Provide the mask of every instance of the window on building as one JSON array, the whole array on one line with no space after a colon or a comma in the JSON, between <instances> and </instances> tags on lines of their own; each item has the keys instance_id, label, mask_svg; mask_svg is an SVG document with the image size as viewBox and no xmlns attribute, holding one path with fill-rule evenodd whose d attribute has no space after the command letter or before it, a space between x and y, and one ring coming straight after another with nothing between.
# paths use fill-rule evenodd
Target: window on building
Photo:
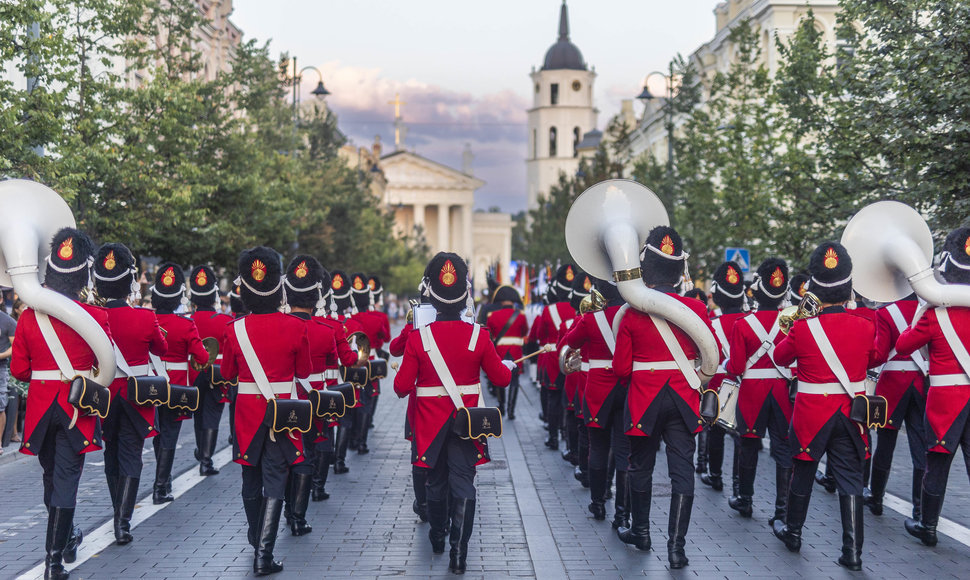
<instances>
[{"instance_id":1,"label":"window on building","mask_svg":"<svg viewBox=\"0 0 970 580\"><path fill-rule=\"evenodd\" d=\"M534 159L538 157L538 146L537 129L533 129L532 138L532 156Z\"/></svg>"},{"instance_id":2,"label":"window on building","mask_svg":"<svg viewBox=\"0 0 970 580\"><path fill-rule=\"evenodd\" d=\"M559 87L558 83L552 83L550 89L550 93L551 105L557 105L559 101Z\"/></svg>"},{"instance_id":3,"label":"window on building","mask_svg":"<svg viewBox=\"0 0 970 580\"><path fill-rule=\"evenodd\" d=\"M557 157L557 131L556 127L551 127L549 131L549 157Z\"/></svg>"},{"instance_id":4,"label":"window on building","mask_svg":"<svg viewBox=\"0 0 970 580\"><path fill-rule=\"evenodd\" d=\"M581 140L581 131L579 127L575 127L573 130L573 157L578 157L579 153L578 152L578 146Z\"/></svg>"}]
</instances>

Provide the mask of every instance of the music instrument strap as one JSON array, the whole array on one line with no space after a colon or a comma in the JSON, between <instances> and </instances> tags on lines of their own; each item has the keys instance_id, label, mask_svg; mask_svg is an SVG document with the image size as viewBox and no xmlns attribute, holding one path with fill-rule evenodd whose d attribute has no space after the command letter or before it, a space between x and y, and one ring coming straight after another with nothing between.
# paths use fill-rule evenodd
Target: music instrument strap
<instances>
[{"instance_id":1,"label":"music instrument strap","mask_svg":"<svg viewBox=\"0 0 970 580\"><path fill-rule=\"evenodd\" d=\"M948 313L947 308L938 306L935 310L943 335L954 354L964 373L970 376L970 354L962 341L957 334Z\"/></svg>"},{"instance_id":2,"label":"music instrument strap","mask_svg":"<svg viewBox=\"0 0 970 580\"><path fill-rule=\"evenodd\" d=\"M457 409L461 409L465 407L457 385L450 370L447 365L433 336L430 326L424 326L419 331L424 350L428 355L434 368L446 391ZM478 405L482 407L482 395L479 389L479 400Z\"/></svg>"},{"instance_id":3,"label":"music instrument strap","mask_svg":"<svg viewBox=\"0 0 970 580\"><path fill-rule=\"evenodd\" d=\"M662 340L666 344L678 367L691 388L698 391L701 391L701 381L695 369L688 359L683 349L666 320L658 316L649 313L650 320L652 320Z\"/></svg>"},{"instance_id":4,"label":"music instrument strap","mask_svg":"<svg viewBox=\"0 0 970 580\"><path fill-rule=\"evenodd\" d=\"M615 353L615 337L608 321L604 309L593 313L594 320L595 320L600 333L603 339L609 348L611 355Z\"/></svg>"},{"instance_id":5,"label":"music instrument strap","mask_svg":"<svg viewBox=\"0 0 970 580\"><path fill-rule=\"evenodd\" d=\"M275 395L263 368L255 352L246 329L246 318L240 318L233 326L234 332L245 360L252 374L258 389L267 400L274 399Z\"/></svg>"},{"instance_id":6,"label":"music instrument strap","mask_svg":"<svg viewBox=\"0 0 970 580\"><path fill-rule=\"evenodd\" d=\"M900 335L907 329L908 325L901 311L896 303L891 303L885 308L890 315ZM910 357L920 370L924 376L928 374L928 363L919 350L915 350ZM894 346L888 356L887 360L895 359L897 352Z\"/></svg>"},{"instance_id":7,"label":"music instrument strap","mask_svg":"<svg viewBox=\"0 0 970 580\"><path fill-rule=\"evenodd\" d=\"M832 345L824 330L818 317L806 318L808 327L826 363L829 367L850 398L854 398L857 393L852 390L851 383L841 361L836 354Z\"/></svg>"}]
</instances>

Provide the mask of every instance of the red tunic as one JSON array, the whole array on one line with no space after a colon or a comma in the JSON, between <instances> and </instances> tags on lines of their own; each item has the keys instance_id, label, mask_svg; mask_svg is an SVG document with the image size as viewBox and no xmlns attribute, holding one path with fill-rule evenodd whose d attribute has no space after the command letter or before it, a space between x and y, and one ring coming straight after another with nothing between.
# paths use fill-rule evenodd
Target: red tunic
<instances>
[{"instance_id":1,"label":"red tunic","mask_svg":"<svg viewBox=\"0 0 970 580\"><path fill-rule=\"evenodd\" d=\"M210 310L197 310L191 316L197 327L200 339L215 338L219 344L219 354L213 364L221 365L222 357L225 346L225 332L228 324L235 319L231 316L223 314ZM199 373L189 366L189 379L194 383ZM223 390L221 402L225 403L229 402L228 391L227 385Z\"/></svg>"},{"instance_id":2,"label":"red tunic","mask_svg":"<svg viewBox=\"0 0 970 580\"><path fill-rule=\"evenodd\" d=\"M597 321L601 316L604 321L610 335L612 337L612 325L620 306L611 306L599 313L588 313L577 318L565 337L565 343L572 348L578 348L585 353L589 369L583 389L582 413L588 427L600 428L600 423L608 421L606 415L601 413L605 407L612 408L612 404L606 405L613 397L622 395L622 387L612 368L613 354Z\"/></svg>"},{"instance_id":3,"label":"red tunic","mask_svg":"<svg viewBox=\"0 0 970 580\"><path fill-rule=\"evenodd\" d=\"M563 388L566 401L565 409L568 410L581 413L582 405L582 390L584 390L587 377L587 372L583 369L588 369L589 362L588 353L581 348L580 349L581 370L565 375L563 382ZM559 330L559 338L556 345L557 363L558 365L558 354L567 346L565 338L569 330L578 318L574 317L563 322Z\"/></svg>"},{"instance_id":4,"label":"red tunic","mask_svg":"<svg viewBox=\"0 0 970 580\"><path fill-rule=\"evenodd\" d=\"M899 328L893 319L892 308L895 307L903 323L904 330L910 326L918 306L918 300L903 299L876 311L876 349L879 355L879 364L887 363L880 373L875 393L886 398L888 418L885 429L898 429L904 418L910 397L916 397L925 403L926 389L926 379L911 355L905 356L896 353L895 346L900 334ZM917 355L926 369L926 362L921 355Z\"/></svg>"},{"instance_id":5,"label":"red tunic","mask_svg":"<svg viewBox=\"0 0 970 580\"><path fill-rule=\"evenodd\" d=\"M944 336L938 320L937 309L929 309L915 325L901 334L896 342L896 349L899 355L906 356L925 345L929 353L929 387L926 392L926 421L934 436L927 441L931 452L955 453L967 416L970 399L970 381ZM970 348L970 307L951 307L946 310L959 340L966 348Z\"/></svg>"},{"instance_id":6,"label":"red tunic","mask_svg":"<svg viewBox=\"0 0 970 580\"><path fill-rule=\"evenodd\" d=\"M650 409L663 388L669 387L683 403L678 405L686 425L694 432L699 432L704 425L699 415L700 393L689 385L685 376L678 368L633 371L633 363L672 363L673 357L649 315L629 308L622 318L616 340L616 349L613 359L613 369L618 378L630 380L625 415L627 436L648 436L652 434L657 413ZM686 305L704 321L713 336L713 331L705 305L697 299L683 297L673 292L666 293ZM699 357L699 351L688 335L675 325L669 324L672 332L689 360Z\"/></svg>"},{"instance_id":7,"label":"red tunic","mask_svg":"<svg viewBox=\"0 0 970 580\"><path fill-rule=\"evenodd\" d=\"M327 356L326 362L325 371L335 371L341 366L351 366L356 362L358 357L356 352L351 349L347 341L345 327L338 321L327 317L319 316L314 318L315 321L330 328L333 332L336 345L337 351ZM336 378L330 378L325 381L327 386L333 386L341 382Z\"/></svg>"},{"instance_id":8,"label":"red tunic","mask_svg":"<svg viewBox=\"0 0 970 580\"><path fill-rule=\"evenodd\" d=\"M511 306L503 306L488 313L485 325L491 338L495 344L497 352L502 359L517 360L523 356L522 348L529 333L529 325L526 315L520 310ZM499 334L513 316L516 317L503 336L499 338ZM522 370L522 363L518 363L519 369Z\"/></svg>"},{"instance_id":9,"label":"red tunic","mask_svg":"<svg viewBox=\"0 0 970 580\"><path fill-rule=\"evenodd\" d=\"M833 418L838 412L849 417L851 398L840 386L831 393L819 394L800 392L805 384L837 384L838 380L823 357L809 329L807 320L798 320L793 325L787 337L778 344L774 353L774 361L783 367L797 361L800 390L796 397L792 417L792 432L796 439L791 442L794 459L818 460L826 449L815 440L820 436L826 437ZM822 311L818 319L835 352L842 364L850 382L859 383L858 392L863 392L867 370L879 361L874 345L875 326L870 319L851 313L840 307L829 307ZM857 446L863 458L869 451L867 431L859 424Z\"/></svg>"},{"instance_id":10,"label":"red tunic","mask_svg":"<svg viewBox=\"0 0 970 580\"><path fill-rule=\"evenodd\" d=\"M10 364L10 373L17 379L29 383L30 394L27 401L23 440L20 451L33 456L43 443L51 409L58 409L70 419L74 414L74 407L67 402L69 383L61 380L31 380L31 372L36 371L58 371L58 367L37 324L35 310L28 308L23 313L18 322L13 343ZM89 371L97 363L94 353L83 339L73 329L54 317L50 317L51 323L71 362L73 369L77 371ZM101 425L97 417L78 416L74 427L68 433L72 449L79 454L101 449ZM77 302L99 324L107 335L111 337L107 314L103 308ZM109 369L109 373L113 375L115 369Z\"/></svg>"},{"instance_id":11,"label":"red tunic","mask_svg":"<svg viewBox=\"0 0 970 580\"><path fill-rule=\"evenodd\" d=\"M535 338L540 347L548 345L555 347L559 339L559 326L566 320L573 318L576 314L569 302L558 302L546 306L541 314L534 324ZM537 359L538 369L543 372L548 379L548 387L554 390L558 390L557 381L559 377L558 352L554 351L538 354ZM557 317L552 314L554 310L558 315L558 324Z\"/></svg>"},{"instance_id":12,"label":"red tunic","mask_svg":"<svg viewBox=\"0 0 970 580\"><path fill-rule=\"evenodd\" d=\"M409 335L413 331L413 327L412 323L407 323L402 329L399 335L390 342L389 349L390 354L393 356L399 357L403 355Z\"/></svg>"},{"instance_id":13,"label":"red tunic","mask_svg":"<svg viewBox=\"0 0 970 580\"><path fill-rule=\"evenodd\" d=\"M190 358L200 365L208 362L208 353L203 346L196 325L191 318L175 314L156 314L157 322L165 331L165 336L168 348L165 354L160 357L165 364L170 384L187 386L193 384L189 376L189 362ZM185 420L191 417L191 413L187 412L180 415L179 420Z\"/></svg>"},{"instance_id":14,"label":"red tunic","mask_svg":"<svg viewBox=\"0 0 970 580\"><path fill-rule=\"evenodd\" d=\"M369 341L371 350L370 351L369 360L375 360L377 357L377 350L381 348L384 343L391 340L388 318L383 312L373 311L366 311L353 315L352 320L358 321ZM375 394L380 394L379 380L371 380L371 386Z\"/></svg>"},{"instance_id":15,"label":"red tunic","mask_svg":"<svg viewBox=\"0 0 970 580\"><path fill-rule=\"evenodd\" d=\"M769 335L779 314L778 310L764 310L749 314L733 324L733 330L730 336L730 356L725 368L730 375L741 378L738 399L737 428L742 437L757 438L764 437L767 424L767 415L762 414L771 404L771 399L775 400L785 417L786 421L791 422L792 410L788 386L788 376L779 376L778 369L773 364L768 351L749 366L747 361L761 349L763 341L755 331L755 324L759 326L765 336ZM786 336L779 331L774 338L773 344L778 345Z\"/></svg>"},{"instance_id":16,"label":"red tunic","mask_svg":"<svg viewBox=\"0 0 970 580\"><path fill-rule=\"evenodd\" d=\"M163 356L167 350L167 344L153 310L141 308L133 308L122 301L118 301L119 306L106 308L112 339L118 347L132 371L144 370L135 376L152 374L148 371L149 352L157 356ZM156 423L156 408L151 405L140 406L132 403L127 407L141 417L145 438L157 436ZM109 387L113 397L119 397L127 400L127 377L117 377Z\"/></svg>"},{"instance_id":17,"label":"red tunic","mask_svg":"<svg viewBox=\"0 0 970 580\"><path fill-rule=\"evenodd\" d=\"M258 389L250 386L255 383L254 376L240 349L235 328L245 320L245 329L269 383L289 383L290 388L275 395L280 399L289 399L295 387L294 379L309 377L312 370L306 321L293 316L276 312L265 314L251 314L235 320L228 328L226 335L226 346L221 371L228 380L239 379L239 388L235 404L234 461L244 465L257 465L269 429L263 425L267 402ZM289 436L280 436L276 438L290 464L301 463L304 459L303 437L295 433Z\"/></svg>"},{"instance_id":18,"label":"red tunic","mask_svg":"<svg viewBox=\"0 0 970 580\"><path fill-rule=\"evenodd\" d=\"M400 398L415 395L413 410L412 464L422 467L433 467L451 426L456 409L451 397L435 389L425 389L437 387L443 391L442 382L432 364L429 355L425 352L420 332L412 332L408 339L402 363L394 379L394 390ZM474 325L460 321L437 321L428 325L457 386L479 385L478 393L461 394L465 407L477 407L480 394L480 371L484 371L491 382L498 387L506 387L511 379L511 372L501 361L486 332L480 329L477 339L469 350ZM479 448L477 465L488 462L487 450L483 444L477 444Z\"/></svg>"},{"instance_id":19,"label":"red tunic","mask_svg":"<svg viewBox=\"0 0 970 580\"><path fill-rule=\"evenodd\" d=\"M719 392L723 381L727 376L725 365L730 354L730 339L737 321L745 317L748 313L741 311L724 313L711 318L711 325L720 347L720 356L718 370L709 382L707 387Z\"/></svg>"}]
</instances>

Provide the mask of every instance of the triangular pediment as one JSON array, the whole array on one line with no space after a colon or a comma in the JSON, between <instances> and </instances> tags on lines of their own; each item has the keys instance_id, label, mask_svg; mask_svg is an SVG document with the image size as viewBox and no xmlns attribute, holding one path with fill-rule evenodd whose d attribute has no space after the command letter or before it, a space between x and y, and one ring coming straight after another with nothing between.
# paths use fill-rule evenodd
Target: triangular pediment
<instances>
[{"instance_id":1,"label":"triangular pediment","mask_svg":"<svg viewBox=\"0 0 970 580\"><path fill-rule=\"evenodd\" d=\"M485 182L455 169L408 151L399 151L381 158L381 168L384 173L389 189L436 189L467 190L472 192L483 186Z\"/></svg>"}]
</instances>

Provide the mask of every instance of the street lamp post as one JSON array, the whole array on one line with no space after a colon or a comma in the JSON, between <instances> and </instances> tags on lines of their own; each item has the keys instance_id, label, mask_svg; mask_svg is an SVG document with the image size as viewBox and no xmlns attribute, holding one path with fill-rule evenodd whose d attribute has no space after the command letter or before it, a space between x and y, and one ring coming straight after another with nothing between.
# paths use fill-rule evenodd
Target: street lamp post
<instances>
[{"instance_id":1,"label":"street lamp post","mask_svg":"<svg viewBox=\"0 0 970 580\"><path fill-rule=\"evenodd\" d=\"M295 128L297 124L299 103L300 103L300 88L302 80L302 74L308 70L312 70L316 72L318 76L318 83L315 89L310 93L321 100L331 94L324 85L322 72L317 67L311 66L307 66L300 69L297 68L297 56L292 58L292 67L293 75L285 80L285 83L292 87L292 103L294 126Z\"/></svg>"},{"instance_id":2,"label":"street lamp post","mask_svg":"<svg viewBox=\"0 0 970 580\"><path fill-rule=\"evenodd\" d=\"M667 169L668 175L672 174L673 166L673 142L674 138L673 115L674 79L673 61L669 66L669 70L667 74L659 71L650 72L645 78L643 90L636 98L644 102L656 98L649 90L647 83L652 76L658 75L664 79L665 83L665 94L663 98L665 99L665 129L667 133L667 146L668 150L667 163Z\"/></svg>"}]
</instances>

